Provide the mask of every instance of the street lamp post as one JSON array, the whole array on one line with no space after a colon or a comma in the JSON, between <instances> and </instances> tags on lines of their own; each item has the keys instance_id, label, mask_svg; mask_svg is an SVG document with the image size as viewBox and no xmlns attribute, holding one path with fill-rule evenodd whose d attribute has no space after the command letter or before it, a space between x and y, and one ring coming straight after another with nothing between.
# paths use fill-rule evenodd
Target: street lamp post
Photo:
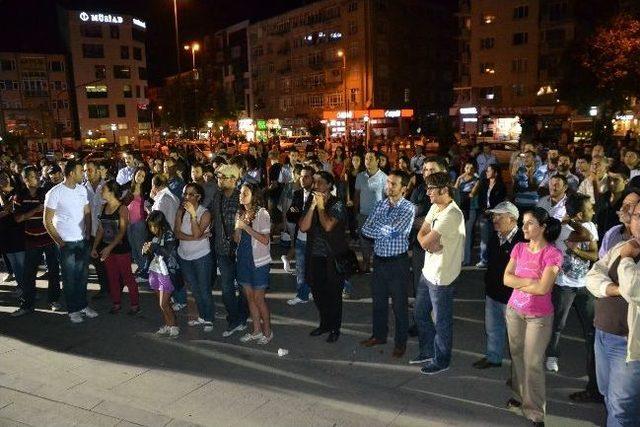
<instances>
[{"instance_id":1,"label":"street lamp post","mask_svg":"<svg viewBox=\"0 0 640 427\"><path fill-rule=\"evenodd\" d=\"M182 103L181 90L181 80L180 76L181 72L180 59L180 45L179 40L178 17L177 0L173 0L174 23L175 31L176 54L177 66L177 78L176 82L177 86L177 92L179 107L180 119L180 123L181 127L184 127L184 111Z\"/></svg>"},{"instance_id":2,"label":"street lamp post","mask_svg":"<svg viewBox=\"0 0 640 427\"><path fill-rule=\"evenodd\" d=\"M198 96L198 88L197 86L198 74L196 66L196 52L200 51L200 46L198 42L193 42L189 45L184 45L184 51L191 51L192 57L192 74L193 78L194 100L194 111L196 123L196 138L199 131Z\"/></svg>"},{"instance_id":3,"label":"street lamp post","mask_svg":"<svg viewBox=\"0 0 640 427\"><path fill-rule=\"evenodd\" d=\"M184 45L184 50L187 51L191 51L192 55L192 69L195 74L196 70L196 60L195 58L196 54L200 49L200 44L196 42L192 42L191 45Z\"/></svg>"},{"instance_id":4,"label":"street lamp post","mask_svg":"<svg viewBox=\"0 0 640 427\"><path fill-rule=\"evenodd\" d=\"M337 51L337 56L342 58L343 64L343 72L342 74L344 90L344 96L343 103L345 110L344 125L345 123L345 136L347 143L350 138L350 134L348 126L349 107L348 103L347 94L347 90L346 67L346 52L342 49Z\"/></svg>"},{"instance_id":5,"label":"street lamp post","mask_svg":"<svg viewBox=\"0 0 640 427\"><path fill-rule=\"evenodd\" d=\"M112 122L111 127L113 139L113 143L115 147L116 144L116 134L117 126L114 122L113 124Z\"/></svg>"},{"instance_id":6,"label":"street lamp post","mask_svg":"<svg viewBox=\"0 0 640 427\"><path fill-rule=\"evenodd\" d=\"M207 124L209 136L209 146L211 152L212 150L212 131L213 123L210 119L208 122L207 120Z\"/></svg>"}]
</instances>

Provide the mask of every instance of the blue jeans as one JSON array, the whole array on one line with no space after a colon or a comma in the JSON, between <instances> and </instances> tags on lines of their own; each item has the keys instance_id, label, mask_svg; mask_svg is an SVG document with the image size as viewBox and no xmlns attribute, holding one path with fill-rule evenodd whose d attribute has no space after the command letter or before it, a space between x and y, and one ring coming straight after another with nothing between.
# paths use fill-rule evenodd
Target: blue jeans
<instances>
[{"instance_id":1,"label":"blue jeans","mask_svg":"<svg viewBox=\"0 0 640 427\"><path fill-rule=\"evenodd\" d=\"M5 254L11 265L16 282L19 288L23 288L24 278L24 269L25 255L25 251L20 252L8 253Z\"/></svg>"},{"instance_id":2,"label":"blue jeans","mask_svg":"<svg viewBox=\"0 0 640 427\"><path fill-rule=\"evenodd\" d=\"M306 242L296 238L295 245L296 269L296 283L297 297L302 300L306 301L309 298L310 288L305 279L305 260Z\"/></svg>"},{"instance_id":3,"label":"blue jeans","mask_svg":"<svg viewBox=\"0 0 640 427\"><path fill-rule=\"evenodd\" d=\"M595 337L595 353L597 381L600 393L604 396L607 412L607 427L626 427L637 426L640 419L640 361L626 362L627 344L627 338L605 332L596 328Z\"/></svg>"},{"instance_id":4,"label":"blue jeans","mask_svg":"<svg viewBox=\"0 0 640 427\"><path fill-rule=\"evenodd\" d=\"M248 315L248 306L243 291L237 292L235 280L236 274L236 269L235 260L228 256L218 254L217 259L218 267L220 271L220 285L222 292L223 302L227 311L227 321L230 328L234 328L239 325L246 323Z\"/></svg>"},{"instance_id":5,"label":"blue jeans","mask_svg":"<svg viewBox=\"0 0 640 427\"><path fill-rule=\"evenodd\" d=\"M477 209L470 209L468 215L465 219L466 238L465 239L464 254L463 263L467 265L471 265L471 259L474 241L474 228L476 220L477 214Z\"/></svg>"},{"instance_id":6,"label":"blue jeans","mask_svg":"<svg viewBox=\"0 0 640 427\"><path fill-rule=\"evenodd\" d=\"M486 351L486 357L489 362L494 363L501 364L503 359L503 354L506 342L507 335L507 331L505 315L506 311L506 304L497 301L486 295L485 302L485 326L486 342L487 346Z\"/></svg>"},{"instance_id":7,"label":"blue jeans","mask_svg":"<svg viewBox=\"0 0 640 427\"><path fill-rule=\"evenodd\" d=\"M429 358L433 357L433 361L439 368L447 368L451 361L453 329L453 305L454 289L453 285L443 286L438 286L431 283L422 275L418 285L415 306L415 317L418 333L420 356ZM432 310L435 318L435 325L431 316Z\"/></svg>"},{"instance_id":8,"label":"blue jeans","mask_svg":"<svg viewBox=\"0 0 640 427\"><path fill-rule=\"evenodd\" d=\"M66 242L60 249L60 259L63 288L68 313L72 313L80 311L87 307L87 300L86 296L87 290L88 266L89 250L88 241L82 240L83 241Z\"/></svg>"},{"instance_id":9,"label":"blue jeans","mask_svg":"<svg viewBox=\"0 0 640 427\"><path fill-rule=\"evenodd\" d=\"M186 260L179 257L178 261L185 281L190 285L192 293L195 299L198 310L199 317L209 322L213 322L214 318L214 305L213 300L211 279L212 259L211 254L210 253L200 258L193 260Z\"/></svg>"},{"instance_id":10,"label":"blue jeans","mask_svg":"<svg viewBox=\"0 0 640 427\"><path fill-rule=\"evenodd\" d=\"M33 309L36 295L36 276L38 268L44 253L48 274L48 303L57 302L60 296L59 250L56 244L52 243L43 247L27 249L25 256L24 283L24 292L21 307L28 309Z\"/></svg>"},{"instance_id":11,"label":"blue jeans","mask_svg":"<svg viewBox=\"0 0 640 427\"><path fill-rule=\"evenodd\" d=\"M494 227L491 219L480 213L479 225L480 231L480 262L487 264L488 262L488 244L491 235L494 231Z\"/></svg>"},{"instance_id":12,"label":"blue jeans","mask_svg":"<svg viewBox=\"0 0 640 427\"><path fill-rule=\"evenodd\" d=\"M132 224L129 224L127 232L128 241L131 247L131 254L134 262L138 268L138 274L142 271L144 260L141 250L144 243L147 237L147 229L145 220L142 220Z\"/></svg>"}]
</instances>

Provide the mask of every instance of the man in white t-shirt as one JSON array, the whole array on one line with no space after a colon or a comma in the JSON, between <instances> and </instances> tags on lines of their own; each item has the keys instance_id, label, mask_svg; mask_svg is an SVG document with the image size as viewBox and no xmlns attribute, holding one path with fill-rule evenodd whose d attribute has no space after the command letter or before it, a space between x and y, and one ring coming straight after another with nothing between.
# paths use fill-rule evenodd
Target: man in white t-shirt
<instances>
[{"instance_id":1,"label":"man in white t-shirt","mask_svg":"<svg viewBox=\"0 0 640 427\"><path fill-rule=\"evenodd\" d=\"M55 186L48 191L45 197L44 225L50 236L60 248L60 259L63 288L66 304L70 319L73 323L81 323L84 316L91 318L97 317L97 313L87 305L87 272L89 253L88 239L91 234L91 210L88 201L86 188L81 185L83 178L83 168L81 162L71 160L66 163L64 170L65 178L63 182Z\"/></svg>"},{"instance_id":2,"label":"man in white t-shirt","mask_svg":"<svg viewBox=\"0 0 640 427\"><path fill-rule=\"evenodd\" d=\"M426 191L431 201L432 205L418 234L418 242L426 250L424 265L416 293L415 310L415 318L418 329L419 355L409 363L413 364L425 364L421 370L422 374L433 375L447 370L450 364L452 347L453 307L454 288L452 284L461 271L465 237L465 223L463 213L453 199L453 192L448 174L444 172L437 172L426 177ZM432 321L432 312L436 322Z\"/></svg>"},{"instance_id":3,"label":"man in white t-shirt","mask_svg":"<svg viewBox=\"0 0 640 427\"><path fill-rule=\"evenodd\" d=\"M594 298L586 287L587 281L587 275L592 263L598 260L598 234L596 225L592 221L594 214L594 209L589 196L578 193L567 196L566 204L567 217L563 223L560 235L555 244L564 254L562 270L557 277L552 297L554 308L554 317L553 334L547 349L547 358L545 363L547 370L557 372L558 366L560 335L565 326L570 309L574 306L582 326L587 353L587 370L588 382L585 390L573 394L569 396L572 400L579 402L602 402L602 397L598 390L595 368L594 341L595 330L593 322L594 316Z\"/></svg>"}]
</instances>

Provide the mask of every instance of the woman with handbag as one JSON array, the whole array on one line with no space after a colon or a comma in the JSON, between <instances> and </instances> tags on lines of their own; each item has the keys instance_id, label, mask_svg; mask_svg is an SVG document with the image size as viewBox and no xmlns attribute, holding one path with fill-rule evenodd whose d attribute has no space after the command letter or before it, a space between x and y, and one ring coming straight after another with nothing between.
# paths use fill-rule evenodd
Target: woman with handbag
<instances>
[{"instance_id":1,"label":"woman with handbag","mask_svg":"<svg viewBox=\"0 0 640 427\"><path fill-rule=\"evenodd\" d=\"M331 195L334 185L334 179L330 172L320 171L314 175L314 190L311 205L299 222L300 231L307 233L307 241L305 261L306 278L312 289L314 300L320 316L320 325L309 334L313 336L319 336L325 333L330 332L326 342L333 343L339 339L342 314L342 286L346 273L342 267L348 248L345 238L346 210L344 204L336 197Z\"/></svg>"}]
</instances>

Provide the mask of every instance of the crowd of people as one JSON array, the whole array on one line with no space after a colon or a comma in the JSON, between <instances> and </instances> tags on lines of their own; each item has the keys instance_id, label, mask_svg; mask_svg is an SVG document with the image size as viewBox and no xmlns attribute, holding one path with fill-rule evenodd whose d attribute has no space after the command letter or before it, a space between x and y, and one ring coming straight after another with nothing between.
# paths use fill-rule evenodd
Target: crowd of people
<instances>
[{"instance_id":1,"label":"crowd of people","mask_svg":"<svg viewBox=\"0 0 640 427\"><path fill-rule=\"evenodd\" d=\"M290 246L282 259L285 270L295 275L295 296L286 302L292 307L314 301L320 322L309 334L334 344L340 337L343 300L355 297L350 277L360 273L369 279L372 299L372 334L360 344L368 348L387 344L390 299L395 322L393 358L404 357L409 336L417 336L418 352L408 360L428 376L441 373L450 368L452 356L454 297L463 267L485 269L485 313L486 355L472 365L479 370L500 367L506 358L512 359L509 383L514 395L506 404L521 411L535 426L545 424L545 371L558 372L561 365L560 338L572 306L578 315L585 342L586 389L569 396L575 402L605 402L608 426L637 426L640 413L640 156L637 145L547 147L524 142L507 164L500 165L489 144L462 149L455 145L439 156L428 156L421 145L394 149L328 142L284 150L263 144L251 145L246 153L227 155L223 146L210 157L174 149L168 154L137 158L128 152L118 159L25 162L19 154L4 152L0 175L0 248L19 306L10 316L28 316L36 307L36 279L47 279L47 310L67 310L70 321L78 324L99 315L90 306L86 290L91 263L100 289L92 298L110 297L112 315L123 311L123 289L127 288L128 315L140 312L140 285L156 291L163 324L156 334L174 338L180 335L180 311L186 309L190 292L198 314L185 325L211 333L215 315L212 288L219 285L226 314L225 338L238 334L241 342L267 345L274 337L268 300L273 243ZM42 264L47 272L37 277Z\"/></svg>"}]
</instances>

